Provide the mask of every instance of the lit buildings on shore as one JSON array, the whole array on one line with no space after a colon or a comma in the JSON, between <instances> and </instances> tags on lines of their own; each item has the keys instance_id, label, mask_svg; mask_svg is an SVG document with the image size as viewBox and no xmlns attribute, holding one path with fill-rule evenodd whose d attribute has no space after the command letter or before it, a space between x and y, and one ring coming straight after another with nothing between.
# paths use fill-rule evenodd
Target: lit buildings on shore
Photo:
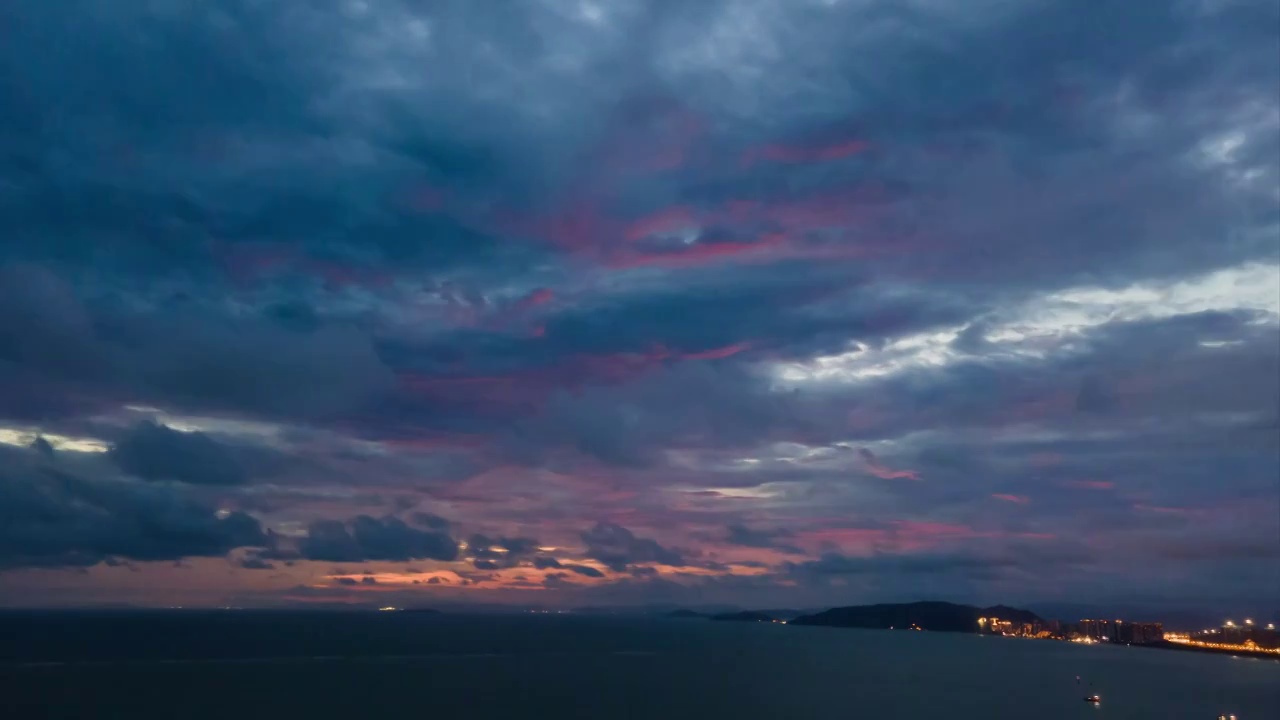
<instances>
[{"instance_id":1,"label":"lit buildings on shore","mask_svg":"<svg viewBox=\"0 0 1280 720\"><path fill-rule=\"evenodd\" d=\"M1154 622L1133 622L1121 620L1105 620L1083 619L1076 623L1064 626L1063 636L1067 639L1086 639L1093 642L1103 642L1136 645L1158 644L1164 640L1164 632L1162 623Z\"/></svg>"},{"instance_id":2,"label":"lit buildings on shore","mask_svg":"<svg viewBox=\"0 0 1280 720\"><path fill-rule=\"evenodd\" d=\"M1247 619L1242 623L1238 624L1228 619L1221 627L1190 633L1171 633L1165 636L1169 642L1186 646L1253 654L1280 655L1280 633L1272 622L1264 625L1254 623L1252 619Z\"/></svg>"},{"instance_id":3,"label":"lit buildings on shore","mask_svg":"<svg viewBox=\"0 0 1280 720\"><path fill-rule=\"evenodd\" d=\"M991 634L1012 637L1020 637L1050 639L1056 636L1057 621L1043 623L1039 622L1021 622L995 617L979 619L979 634Z\"/></svg>"},{"instance_id":4,"label":"lit buildings on shore","mask_svg":"<svg viewBox=\"0 0 1280 720\"><path fill-rule=\"evenodd\" d=\"M1108 643L1113 644L1159 646L1176 646L1245 653L1280 656L1280 633L1274 623L1260 624L1249 618L1240 623L1228 619L1221 627L1190 633L1165 632L1162 622L1134 622L1118 619L1083 619L1075 623L1043 622L1022 622L995 617L983 617L978 620L978 633L1014 637L1058 639L1084 644Z\"/></svg>"}]
</instances>

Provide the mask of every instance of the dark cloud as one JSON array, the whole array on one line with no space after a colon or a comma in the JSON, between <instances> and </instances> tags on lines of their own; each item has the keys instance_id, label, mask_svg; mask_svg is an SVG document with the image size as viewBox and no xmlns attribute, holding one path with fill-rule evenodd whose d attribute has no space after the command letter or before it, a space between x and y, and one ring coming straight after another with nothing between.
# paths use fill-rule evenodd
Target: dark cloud
<instances>
[{"instance_id":1,"label":"dark cloud","mask_svg":"<svg viewBox=\"0 0 1280 720\"><path fill-rule=\"evenodd\" d=\"M676 566L685 565L684 559L680 552L664 547L653 539L637 537L627 528L614 524L601 522L581 534L582 539L586 545L586 555L603 563L608 567L616 571L625 571L630 564L652 562Z\"/></svg>"},{"instance_id":2,"label":"dark cloud","mask_svg":"<svg viewBox=\"0 0 1280 720\"><path fill-rule=\"evenodd\" d=\"M588 392L555 395L543 415L518 428L510 443L533 457L567 440L575 450L611 464L640 468L656 463L663 449L683 438L698 437L709 445L744 446L776 436L817 437L834 433L823 421L832 410L822 400L805 395L774 393L766 379L740 368L715 368L702 364L684 364L647 375L627 384L596 388Z\"/></svg>"},{"instance_id":3,"label":"dark cloud","mask_svg":"<svg viewBox=\"0 0 1280 720\"><path fill-rule=\"evenodd\" d=\"M299 542L298 551L304 559L337 562L354 562L368 560L404 561L416 559L454 560L458 554L457 542L445 532L418 530L393 517L376 518L362 514L347 522L332 520L315 521L308 526L307 536Z\"/></svg>"},{"instance_id":4,"label":"dark cloud","mask_svg":"<svg viewBox=\"0 0 1280 720\"><path fill-rule=\"evenodd\" d=\"M258 570L266 570L275 569L275 566L258 555L248 555L239 561L239 566L245 569Z\"/></svg>"},{"instance_id":5,"label":"dark cloud","mask_svg":"<svg viewBox=\"0 0 1280 720\"><path fill-rule=\"evenodd\" d=\"M866 578L879 587L894 587L896 582L901 585L926 586L930 582L945 582L949 579L966 583L997 583L1013 580L1032 582L1069 570L1095 566L1099 559L1096 553L1084 546L1067 543L1055 544L1010 541L999 545L984 542L963 544L958 548L923 552L878 552L864 556L851 556L835 552L823 553L818 559L787 564L788 573L801 582L827 584L834 578Z\"/></svg>"},{"instance_id":6,"label":"dark cloud","mask_svg":"<svg viewBox=\"0 0 1280 720\"><path fill-rule=\"evenodd\" d=\"M739 524L732 524L727 527L726 542L733 545L762 548L773 548L786 552L796 554L804 554L800 549L789 543L788 539L793 538L795 533L784 529L755 529Z\"/></svg>"},{"instance_id":7,"label":"dark cloud","mask_svg":"<svg viewBox=\"0 0 1280 720\"><path fill-rule=\"evenodd\" d=\"M493 538L480 534L475 534L468 539L468 551L476 558L473 562L475 568L489 570L514 567L519 565L537 550L537 540L529 538L513 538L503 537Z\"/></svg>"},{"instance_id":8,"label":"dark cloud","mask_svg":"<svg viewBox=\"0 0 1280 720\"><path fill-rule=\"evenodd\" d=\"M564 569L587 577L596 578L600 578L605 577L603 573L597 569L589 566L573 564L564 564L560 566Z\"/></svg>"},{"instance_id":9,"label":"dark cloud","mask_svg":"<svg viewBox=\"0 0 1280 720\"><path fill-rule=\"evenodd\" d=\"M13 450L0 447L0 497L0 566L89 566L111 557L142 561L170 560L199 556L221 556L236 548L267 545L268 541L256 519L242 512L219 513L178 491L123 480L85 478L74 469L49 464L47 458L29 450Z\"/></svg>"},{"instance_id":10,"label":"dark cloud","mask_svg":"<svg viewBox=\"0 0 1280 720\"><path fill-rule=\"evenodd\" d=\"M38 436L31 444L31 448L40 454L47 458L52 458L55 452L55 451L51 444L43 437Z\"/></svg>"},{"instance_id":11,"label":"dark cloud","mask_svg":"<svg viewBox=\"0 0 1280 720\"><path fill-rule=\"evenodd\" d=\"M121 470L147 480L171 480L196 484L219 485L236 485L248 479L246 470L229 449L202 432L181 432L157 423L143 421L116 442L108 456Z\"/></svg>"},{"instance_id":12,"label":"dark cloud","mask_svg":"<svg viewBox=\"0 0 1280 720\"><path fill-rule=\"evenodd\" d=\"M451 524L448 520L439 516L428 513L414 513L411 517L413 523L434 530L446 531L450 528Z\"/></svg>"},{"instance_id":13,"label":"dark cloud","mask_svg":"<svg viewBox=\"0 0 1280 720\"><path fill-rule=\"evenodd\" d=\"M1247 561L1276 536L1280 362L1275 192L1280 176L1274 2L1112 3L1085 13L1072 1L939 3L791 2L605 3L586 12L533 2L496 14L473 3L126 3L5 3L0 68L0 461L1 503L0 565L54 565L226 555L303 579L308 562L441 560L462 573L528 566L550 571L548 592L617 600L742 595L780 603L915 592L1035 588L1035 555L1081 596L1139 583L1178 598L1276 586ZM750 579L730 576L749 547L791 554ZM699 574L656 577L646 563L697 564ZM281 590L298 601L335 599L351 589ZM608 582L565 582L599 573L584 557L609 568ZM526 535L566 549L551 558ZM351 516L367 505L401 517Z\"/></svg>"},{"instance_id":14,"label":"dark cloud","mask_svg":"<svg viewBox=\"0 0 1280 720\"><path fill-rule=\"evenodd\" d=\"M958 555L877 555L869 557L850 557L834 553L825 553L819 559L794 564L791 571L799 575L851 575L895 573L900 574L943 574L953 572L971 572L982 574L993 572L1008 566L1011 561L1004 559L991 559Z\"/></svg>"}]
</instances>

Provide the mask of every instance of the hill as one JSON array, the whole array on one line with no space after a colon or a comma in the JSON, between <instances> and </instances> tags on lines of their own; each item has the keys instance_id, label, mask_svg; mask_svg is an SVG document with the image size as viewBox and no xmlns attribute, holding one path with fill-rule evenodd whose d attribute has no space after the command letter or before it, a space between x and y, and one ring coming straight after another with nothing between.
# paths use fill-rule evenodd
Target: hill
<instances>
[{"instance_id":1,"label":"hill","mask_svg":"<svg viewBox=\"0 0 1280 720\"><path fill-rule=\"evenodd\" d=\"M703 618L708 616L703 613L688 609L678 609L663 615L667 618L682 619Z\"/></svg>"},{"instance_id":2,"label":"hill","mask_svg":"<svg viewBox=\"0 0 1280 720\"><path fill-rule=\"evenodd\" d=\"M774 618L767 614L761 612L751 611L740 611L742 612L725 613L713 615L709 619L719 621L734 621L757 622L773 622Z\"/></svg>"},{"instance_id":3,"label":"hill","mask_svg":"<svg viewBox=\"0 0 1280 720\"><path fill-rule=\"evenodd\" d=\"M986 608L942 602L917 602L902 604L882 604L833 608L822 612L793 619L789 624L880 629L896 628L905 629L914 625L924 630L956 632L977 632L979 617L995 617L1020 623L1043 622L1040 618L1030 611L998 605Z\"/></svg>"}]
</instances>

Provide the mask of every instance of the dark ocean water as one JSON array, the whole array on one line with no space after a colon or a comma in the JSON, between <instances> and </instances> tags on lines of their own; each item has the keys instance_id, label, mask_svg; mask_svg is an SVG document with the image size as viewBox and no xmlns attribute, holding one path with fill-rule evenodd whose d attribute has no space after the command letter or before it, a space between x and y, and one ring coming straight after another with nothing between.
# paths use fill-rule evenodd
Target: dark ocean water
<instances>
[{"instance_id":1,"label":"dark ocean water","mask_svg":"<svg viewBox=\"0 0 1280 720\"><path fill-rule=\"evenodd\" d=\"M109 718L150 719L345 718L640 718L761 719L848 718L947 719L1033 718L1037 720L1206 719L1233 711L1242 720L1280 719L1280 662L1183 652L920 632L868 631L704 621L551 616L432 616L392 613L173 612L86 614L0 614L0 718ZM1087 705L1081 697L1096 693L1104 699L1100 706Z\"/></svg>"}]
</instances>

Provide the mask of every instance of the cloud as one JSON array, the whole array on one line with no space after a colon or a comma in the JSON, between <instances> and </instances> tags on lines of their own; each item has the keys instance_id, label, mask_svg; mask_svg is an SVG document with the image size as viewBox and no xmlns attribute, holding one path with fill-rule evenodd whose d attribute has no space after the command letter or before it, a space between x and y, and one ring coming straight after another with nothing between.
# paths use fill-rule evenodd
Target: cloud
<instances>
[{"instance_id":1,"label":"cloud","mask_svg":"<svg viewBox=\"0 0 1280 720\"><path fill-rule=\"evenodd\" d=\"M178 560L189 557L218 557L240 547L263 547L269 543L257 519L243 512L219 513L176 490L149 485L126 479L92 479L80 476L78 468L49 463L48 457L30 450L11 450L0 446L0 497L0 567L90 566L112 557L141 561Z\"/></svg>"},{"instance_id":2,"label":"cloud","mask_svg":"<svg viewBox=\"0 0 1280 720\"><path fill-rule=\"evenodd\" d=\"M586 555L603 563L611 569L620 572L626 570L632 564L653 562L667 565L680 566L685 564L684 559L680 552L664 547L652 539L636 537L629 529L615 524L600 522L580 535L586 546Z\"/></svg>"},{"instance_id":3,"label":"cloud","mask_svg":"<svg viewBox=\"0 0 1280 720\"><path fill-rule=\"evenodd\" d=\"M370 339L347 325L327 324L305 330L289 329L263 317L224 314L193 300L165 305L156 299L133 296L132 289L120 291L126 296L88 306L70 284L36 265L3 266L0 278L7 300L7 313L0 316L0 341L20 343L22 351L0 353L11 378L27 384L25 392L18 385L0 406L0 414L18 416L59 414L76 410L59 399L67 384L93 387L81 404L109 403L123 396L145 401L161 401L171 407L241 411L276 416L324 416L355 407L393 386L392 374L378 358ZM46 396L32 395L31 388L44 388Z\"/></svg>"},{"instance_id":4,"label":"cloud","mask_svg":"<svg viewBox=\"0 0 1280 720\"><path fill-rule=\"evenodd\" d=\"M1090 490L1110 490L1115 488L1115 484L1109 481L1095 480L1073 480L1066 483L1071 487Z\"/></svg>"},{"instance_id":5,"label":"cloud","mask_svg":"<svg viewBox=\"0 0 1280 720\"><path fill-rule=\"evenodd\" d=\"M436 515L428 513L414 513L412 516L413 523L434 530L447 530L451 527L451 523L446 519Z\"/></svg>"},{"instance_id":6,"label":"cloud","mask_svg":"<svg viewBox=\"0 0 1280 720\"><path fill-rule=\"evenodd\" d=\"M1280 327L1276 192L1280 177L1280 125L1273 3L1128 3L1095 17L1067 0L880 3L857 2L525 3L500 16L468 3L223 3L215 7L77 0L74 11L33 2L6 9L0 95L0 453L6 490L5 564L77 565L104 558L232 557L277 567L248 577L270 602L333 599L351 588L308 594L309 562L377 561L381 595L409 557L456 563L468 582L430 589L523 603L513 567L564 572L535 591L558 601L757 598L782 605L931 591L1052 592L1012 550L1031 541L1074 593L1100 597L1139 584L1177 598L1254 594L1275 584L1246 560L1275 534ZM120 582L17 572L0 577L0 603L40 595L138 602L147 580L213 603L197 571L163 576L143 563ZM1096 564L1059 563L1049 551L1080 555L1071 538L1087 538ZM1222 547L1221 564L1187 549ZM395 513L353 517L355 504Z\"/></svg>"},{"instance_id":7,"label":"cloud","mask_svg":"<svg viewBox=\"0 0 1280 720\"><path fill-rule=\"evenodd\" d=\"M457 542L445 532L415 529L394 517L375 518L367 515L360 515L347 522L332 520L317 520L308 526L306 536L298 542L298 552L304 559L337 562L355 562L369 560L404 561L420 559L454 560L458 554Z\"/></svg>"},{"instance_id":8,"label":"cloud","mask_svg":"<svg viewBox=\"0 0 1280 720\"><path fill-rule=\"evenodd\" d=\"M766 548L772 548L795 554L803 554L803 551L788 542L790 538L794 538L794 533L785 529L755 529L739 524L732 524L727 526L728 534L726 540L729 544L747 547Z\"/></svg>"},{"instance_id":9,"label":"cloud","mask_svg":"<svg viewBox=\"0 0 1280 720\"><path fill-rule=\"evenodd\" d=\"M35 440L32 441L31 448L40 454L47 458L52 458L55 452L54 449L47 439L42 436L37 436Z\"/></svg>"},{"instance_id":10,"label":"cloud","mask_svg":"<svg viewBox=\"0 0 1280 720\"><path fill-rule=\"evenodd\" d=\"M493 538L480 534L470 536L468 543L468 552L475 557L474 564L477 569L492 569L515 567L519 565L537 550L538 542L530 538L509 538L505 537Z\"/></svg>"},{"instance_id":11,"label":"cloud","mask_svg":"<svg viewBox=\"0 0 1280 720\"><path fill-rule=\"evenodd\" d=\"M235 485L247 480L247 471L228 449L202 432L184 433L154 422L142 422L135 426L113 446L108 456L121 470L148 480L170 480L210 485Z\"/></svg>"},{"instance_id":12,"label":"cloud","mask_svg":"<svg viewBox=\"0 0 1280 720\"><path fill-rule=\"evenodd\" d=\"M858 448L858 454L863 460L865 469L874 476L883 479L899 479L920 480L920 474L913 470L894 470L881 463L872 451L866 448Z\"/></svg>"},{"instance_id":13,"label":"cloud","mask_svg":"<svg viewBox=\"0 0 1280 720\"><path fill-rule=\"evenodd\" d=\"M788 572L804 580L824 579L834 576L873 576L879 581L891 581L893 576L955 576L985 582L993 582L1027 572L1040 573L1057 572L1066 567L1092 565L1096 560L1095 554L1084 547L1020 543L1004 546L984 542L976 545L938 552L894 553L880 552L865 556L851 556L833 552L823 553L819 559L788 564Z\"/></svg>"},{"instance_id":14,"label":"cloud","mask_svg":"<svg viewBox=\"0 0 1280 720\"><path fill-rule=\"evenodd\" d=\"M238 563L241 568L254 570L270 570L275 569L275 566L258 555L250 554L241 559Z\"/></svg>"},{"instance_id":15,"label":"cloud","mask_svg":"<svg viewBox=\"0 0 1280 720\"><path fill-rule=\"evenodd\" d=\"M574 564L565 564L560 566L566 570L591 578L603 578L604 574L599 570L589 566Z\"/></svg>"},{"instance_id":16,"label":"cloud","mask_svg":"<svg viewBox=\"0 0 1280 720\"><path fill-rule=\"evenodd\" d=\"M1001 501L1010 503L1024 505L1030 503L1030 498L1024 495L1019 495L1004 493L993 493L991 497Z\"/></svg>"}]
</instances>

